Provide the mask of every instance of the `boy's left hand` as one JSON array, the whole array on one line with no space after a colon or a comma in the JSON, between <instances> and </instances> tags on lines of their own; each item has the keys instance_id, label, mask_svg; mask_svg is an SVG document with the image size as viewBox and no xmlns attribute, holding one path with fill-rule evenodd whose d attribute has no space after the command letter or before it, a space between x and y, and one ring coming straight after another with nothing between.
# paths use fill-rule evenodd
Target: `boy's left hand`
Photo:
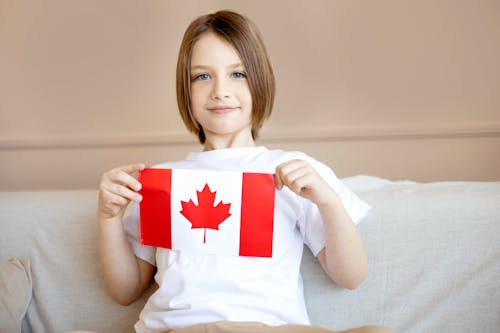
<instances>
[{"instance_id":1,"label":"boy's left hand","mask_svg":"<svg viewBox=\"0 0 500 333\"><path fill-rule=\"evenodd\" d=\"M307 161L298 159L285 162L277 166L274 179L277 189L282 189L285 185L294 192L320 206L327 204L332 200L332 197L335 193L332 188L328 185L312 166Z\"/></svg>"}]
</instances>

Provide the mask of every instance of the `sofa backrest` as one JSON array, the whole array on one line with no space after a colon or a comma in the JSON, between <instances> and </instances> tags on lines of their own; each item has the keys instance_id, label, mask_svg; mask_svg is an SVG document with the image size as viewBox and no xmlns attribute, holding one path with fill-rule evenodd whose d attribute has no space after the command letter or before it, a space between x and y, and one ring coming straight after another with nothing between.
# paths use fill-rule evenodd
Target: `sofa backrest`
<instances>
[{"instance_id":1,"label":"sofa backrest","mask_svg":"<svg viewBox=\"0 0 500 333\"><path fill-rule=\"evenodd\" d=\"M372 206L371 214L358 225L365 241L369 262L369 277L356 291L342 290L329 280L309 251L305 251L302 268L306 301L312 323L333 329L339 329L368 324L389 325L403 332L471 332L476 331L495 332L500 326L500 281L500 183L444 183L418 184L410 182L394 182L368 177L354 177L344 181ZM0 192L0 260L24 256L30 257L33 286L33 296L23 323L23 332L62 332L75 329L102 332L132 332L140 311L154 286L138 301L127 307L115 304L105 291L98 260L97 225L95 219L97 200L97 191L66 191L62 192Z\"/></svg>"}]
</instances>

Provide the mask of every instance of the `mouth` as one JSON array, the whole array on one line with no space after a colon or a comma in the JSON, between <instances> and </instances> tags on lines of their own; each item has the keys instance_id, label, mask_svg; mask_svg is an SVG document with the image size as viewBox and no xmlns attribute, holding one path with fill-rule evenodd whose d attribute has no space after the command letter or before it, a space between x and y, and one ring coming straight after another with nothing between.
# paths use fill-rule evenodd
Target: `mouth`
<instances>
[{"instance_id":1,"label":"mouth","mask_svg":"<svg viewBox=\"0 0 500 333\"><path fill-rule=\"evenodd\" d=\"M232 112L238 109L238 107L228 106L218 106L214 107L209 107L208 110L213 113L218 114L224 114Z\"/></svg>"}]
</instances>

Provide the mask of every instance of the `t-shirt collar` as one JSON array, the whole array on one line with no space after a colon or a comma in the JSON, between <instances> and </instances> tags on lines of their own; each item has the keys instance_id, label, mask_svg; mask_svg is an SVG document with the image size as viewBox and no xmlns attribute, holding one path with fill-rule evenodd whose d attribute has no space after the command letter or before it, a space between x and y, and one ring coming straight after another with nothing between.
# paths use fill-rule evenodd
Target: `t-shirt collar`
<instances>
[{"instance_id":1,"label":"t-shirt collar","mask_svg":"<svg viewBox=\"0 0 500 333\"><path fill-rule=\"evenodd\" d=\"M187 159L192 161L196 160L205 159L220 160L236 158L246 156L257 154L268 150L262 146L257 147L246 147L230 148L218 149L209 151L199 152L193 152L188 154Z\"/></svg>"}]
</instances>

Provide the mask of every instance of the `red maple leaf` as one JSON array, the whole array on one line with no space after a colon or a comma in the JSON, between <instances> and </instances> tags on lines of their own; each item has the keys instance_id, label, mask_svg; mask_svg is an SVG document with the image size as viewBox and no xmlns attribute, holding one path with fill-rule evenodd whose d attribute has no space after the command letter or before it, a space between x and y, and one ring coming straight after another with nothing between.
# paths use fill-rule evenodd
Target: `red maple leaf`
<instances>
[{"instance_id":1,"label":"red maple leaf","mask_svg":"<svg viewBox=\"0 0 500 333\"><path fill-rule=\"evenodd\" d=\"M225 204L221 201L214 207L214 203L216 192L212 192L206 183L202 191L197 191L198 205L196 205L190 198L189 202L181 201L182 209L180 213L190 221L192 225L191 229L200 228L204 228L204 237L203 242L206 243L206 229L208 228L216 230L219 230L219 225L231 215L229 212L230 203Z\"/></svg>"}]
</instances>

